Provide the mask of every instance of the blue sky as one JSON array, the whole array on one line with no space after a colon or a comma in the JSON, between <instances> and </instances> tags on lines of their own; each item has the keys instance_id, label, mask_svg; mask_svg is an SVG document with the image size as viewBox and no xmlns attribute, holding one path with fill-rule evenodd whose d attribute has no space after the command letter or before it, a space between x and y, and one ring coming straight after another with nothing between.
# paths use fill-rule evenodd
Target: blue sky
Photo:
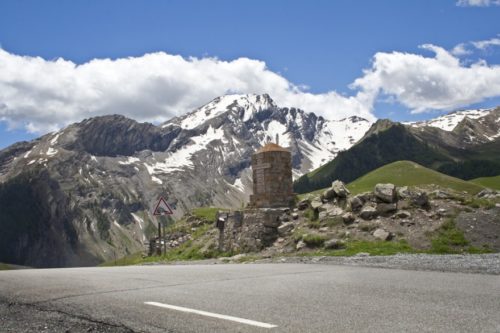
<instances>
[{"instance_id":1,"label":"blue sky","mask_svg":"<svg viewBox=\"0 0 500 333\"><path fill-rule=\"evenodd\" d=\"M101 101L117 94L102 82L80 83L71 89L99 89L100 102L88 99L96 91L71 100L76 91L61 92L73 78L79 82L99 75L83 74L74 68L101 58L89 73L96 73L98 67L109 76L121 77L120 71L131 70L127 65L112 64L113 60L137 58L132 67L137 69L137 76L130 76L130 80L150 82L155 76L141 77L142 69L161 64L175 67L176 59L164 57L179 55L185 60L185 71L194 66L199 71L213 71L216 81L238 82L233 90L238 93L263 92L255 87L261 79L264 87L284 86L270 95L285 104L297 102L301 108L322 114L321 103L325 103L323 116L331 118L360 113L398 120L426 119L456 108L500 106L500 88L496 87L500 60L500 47L496 41L500 36L500 5L474 6L474 0L467 6L465 0L458 6L456 0L327 1L20 1L3 0L0 4L0 45L4 52L1 58L0 88L8 92L0 96L0 149L18 140L33 138L73 121L108 112L123 113L138 120L158 122L207 102L221 91L233 91L226 85L210 90L204 84L197 99L196 72L191 80L160 86L164 82L183 75L182 71L168 74L152 89L179 101L174 104L162 100L142 113L132 110L141 108L141 96L138 92L133 102L126 98ZM405 86L419 75L420 67L431 68L425 79L440 87L441 96L427 92L421 81ZM470 92L489 90L477 98L478 93L469 96L453 84L454 71ZM445 50L460 62L458 66L445 57L438 59L435 46ZM60 58L64 59L64 64L58 63L69 72L62 78L58 77L60 70L49 67ZM475 77L484 74L488 80L487 90L473 82ZM214 60L206 66L191 63L190 58ZM245 82L244 71L258 72L251 83ZM235 61L242 58L252 61L241 66ZM165 56L144 58L144 54L159 53ZM149 89L145 95L148 101L156 98ZM127 87L128 91L144 89L144 85ZM413 69L402 75L399 65ZM405 90L398 89L398 80L404 80ZM470 69L480 63L487 71ZM387 82L381 82L386 72L392 73ZM23 104L24 96L30 96L31 102ZM424 91L417 96L407 90ZM223 70L225 74L218 78L218 70ZM371 70L373 75L366 75L363 70ZM359 84L352 86L353 82L361 78ZM456 47L462 44L463 53ZM434 46L422 48L425 43ZM450 67L449 73L440 73Z\"/></svg>"}]
</instances>

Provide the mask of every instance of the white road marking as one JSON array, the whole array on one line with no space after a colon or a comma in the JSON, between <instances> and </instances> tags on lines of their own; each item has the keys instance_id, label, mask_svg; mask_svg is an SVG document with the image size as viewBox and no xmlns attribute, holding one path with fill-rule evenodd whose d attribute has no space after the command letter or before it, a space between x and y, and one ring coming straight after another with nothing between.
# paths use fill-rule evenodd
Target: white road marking
<instances>
[{"instance_id":1,"label":"white road marking","mask_svg":"<svg viewBox=\"0 0 500 333\"><path fill-rule=\"evenodd\" d=\"M251 320L242 318L225 315L214 313L198 310L183 307L172 305L155 302L144 302L144 304L155 306L168 309L176 310L189 313L192 313L205 316L221 319L232 321L249 325L265 328L274 328L278 326L276 325L270 324Z\"/></svg>"}]
</instances>

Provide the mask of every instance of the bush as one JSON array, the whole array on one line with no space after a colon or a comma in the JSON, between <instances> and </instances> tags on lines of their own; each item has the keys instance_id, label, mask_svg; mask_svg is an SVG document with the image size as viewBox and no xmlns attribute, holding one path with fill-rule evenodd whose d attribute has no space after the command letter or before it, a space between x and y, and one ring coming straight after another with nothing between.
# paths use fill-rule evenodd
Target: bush
<instances>
[{"instance_id":1,"label":"bush","mask_svg":"<svg viewBox=\"0 0 500 333\"><path fill-rule=\"evenodd\" d=\"M326 236L318 234L306 234L304 235L303 235L302 239L306 244L307 246L312 247L321 247L328 238Z\"/></svg>"}]
</instances>

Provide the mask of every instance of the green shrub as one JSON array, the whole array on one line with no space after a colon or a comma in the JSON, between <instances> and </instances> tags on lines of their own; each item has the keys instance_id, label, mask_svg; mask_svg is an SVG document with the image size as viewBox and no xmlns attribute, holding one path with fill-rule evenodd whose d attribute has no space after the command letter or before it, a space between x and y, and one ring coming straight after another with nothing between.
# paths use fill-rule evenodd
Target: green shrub
<instances>
[{"instance_id":1,"label":"green shrub","mask_svg":"<svg viewBox=\"0 0 500 333\"><path fill-rule=\"evenodd\" d=\"M328 239L326 236L318 234L305 234L304 236L303 234L302 240L310 247L318 247L322 246L324 242Z\"/></svg>"},{"instance_id":2,"label":"green shrub","mask_svg":"<svg viewBox=\"0 0 500 333\"><path fill-rule=\"evenodd\" d=\"M449 218L440 228L437 234L431 241L431 252L440 254L453 253L460 253L465 251L464 247L468 245L469 243L465 238L463 231L462 231L456 227L455 222L453 218Z\"/></svg>"},{"instance_id":3,"label":"green shrub","mask_svg":"<svg viewBox=\"0 0 500 333\"><path fill-rule=\"evenodd\" d=\"M318 220L319 216L319 211L316 209L308 208L308 209L304 211L304 216L310 221L314 221Z\"/></svg>"}]
</instances>

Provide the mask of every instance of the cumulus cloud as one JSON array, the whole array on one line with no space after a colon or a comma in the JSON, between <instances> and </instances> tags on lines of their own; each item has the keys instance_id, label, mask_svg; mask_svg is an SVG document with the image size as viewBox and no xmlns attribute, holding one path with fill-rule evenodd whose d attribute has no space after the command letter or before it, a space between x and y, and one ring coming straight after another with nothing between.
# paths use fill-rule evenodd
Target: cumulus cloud
<instances>
[{"instance_id":1,"label":"cumulus cloud","mask_svg":"<svg viewBox=\"0 0 500 333\"><path fill-rule=\"evenodd\" d=\"M0 121L4 121L12 128L22 128L35 133L44 133L89 117L108 114L121 114L137 120L159 123L197 108L219 96L230 93L269 93L279 106L297 107L329 119L338 119L354 115L374 120L373 107L378 100L387 104L388 100L400 103L417 113L432 110L451 110L478 102L491 97L500 96L500 66L487 64L484 60L465 64L457 57L474 47L478 48L496 45L498 37L491 40L461 44L450 51L431 44L422 45L424 52L433 52L432 56L399 52L380 52L375 54L370 67L351 84L353 92L349 97L333 91L315 94L308 91L306 87L292 83L283 76L268 69L263 61L241 58L230 61L223 61L216 58L186 58L161 52L135 57L115 59L95 59L83 64L76 64L65 59L46 60L42 58L16 55L0 49Z\"/></svg>"},{"instance_id":2,"label":"cumulus cloud","mask_svg":"<svg viewBox=\"0 0 500 333\"><path fill-rule=\"evenodd\" d=\"M115 59L96 59L80 65L63 59L46 60L39 57L19 56L0 49L0 120L6 121L10 127L24 126L29 132L44 133L87 117L108 114L122 114L140 121L161 122L199 107L214 98L229 93L269 93L279 106L294 106L333 119L356 115L373 119L369 105L363 104L354 97L345 97L333 91L323 94L310 94L303 87L293 84L280 75L269 70L264 62L241 57L232 61L224 61L214 58L187 58L162 52L147 54L140 57Z\"/></svg>"},{"instance_id":3,"label":"cumulus cloud","mask_svg":"<svg viewBox=\"0 0 500 333\"><path fill-rule=\"evenodd\" d=\"M500 65L489 65L482 60L468 66L461 64L459 59L443 48L429 44L420 47L434 53L434 57L426 57L422 55L398 52L386 53L377 53L373 59L372 67L364 72L363 76L355 80L351 87L358 89L365 94L365 99L374 101L380 93L395 97L397 101L409 108L415 113L425 112L431 110L451 110L478 102L490 97L500 96Z\"/></svg>"},{"instance_id":4,"label":"cumulus cloud","mask_svg":"<svg viewBox=\"0 0 500 333\"><path fill-rule=\"evenodd\" d=\"M457 6L466 7L486 7L494 5L498 6L499 4L500 6L500 0L458 0L456 4Z\"/></svg>"}]
</instances>

